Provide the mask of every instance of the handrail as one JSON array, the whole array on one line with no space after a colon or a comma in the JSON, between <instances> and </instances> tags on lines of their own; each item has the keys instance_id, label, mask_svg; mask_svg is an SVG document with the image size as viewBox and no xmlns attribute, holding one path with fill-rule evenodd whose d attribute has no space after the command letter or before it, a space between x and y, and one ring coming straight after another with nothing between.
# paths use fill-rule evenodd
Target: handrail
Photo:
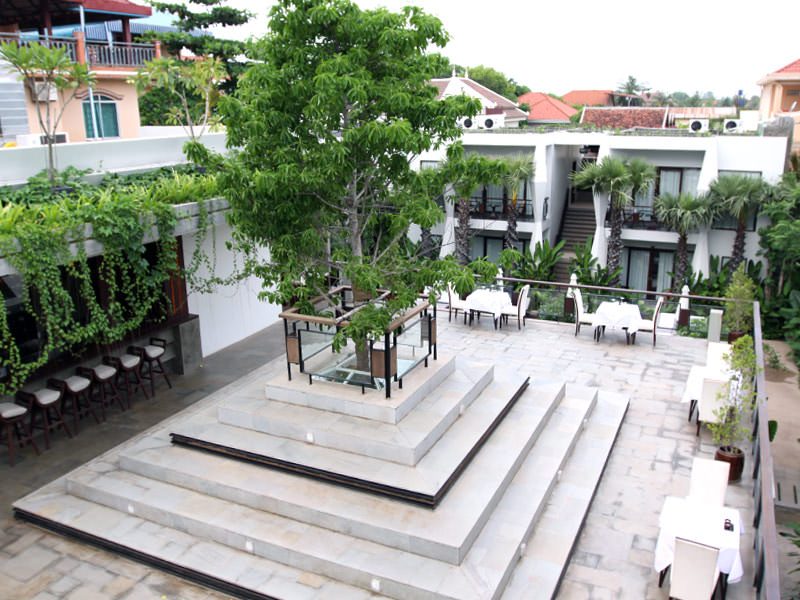
<instances>
[{"instance_id":1,"label":"handrail","mask_svg":"<svg viewBox=\"0 0 800 600\"><path fill-rule=\"evenodd\" d=\"M760 313L760 304L756 300L753 304L754 328L754 340L757 366L756 381L757 406L756 411L756 431L754 452L756 453L754 478L755 482L753 494L756 507L754 522L756 529L756 572L754 584L757 589L757 597L769 600L780 600L780 584L777 529L775 517L774 496L774 471L769 438L766 386Z\"/></svg>"}]
</instances>

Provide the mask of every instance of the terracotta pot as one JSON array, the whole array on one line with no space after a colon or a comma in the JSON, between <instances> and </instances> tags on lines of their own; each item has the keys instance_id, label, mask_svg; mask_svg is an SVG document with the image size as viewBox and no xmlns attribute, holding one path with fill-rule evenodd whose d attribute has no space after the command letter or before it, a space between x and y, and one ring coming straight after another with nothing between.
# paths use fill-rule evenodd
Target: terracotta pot
<instances>
[{"instance_id":1,"label":"terracotta pot","mask_svg":"<svg viewBox=\"0 0 800 600\"><path fill-rule=\"evenodd\" d=\"M573 297L565 296L564 301L564 313L567 315L574 314L575 310L575 302Z\"/></svg>"},{"instance_id":2,"label":"terracotta pot","mask_svg":"<svg viewBox=\"0 0 800 600\"><path fill-rule=\"evenodd\" d=\"M743 471L745 459L744 452L739 448L728 446L723 446L718 448L715 454L715 459L724 462L728 462L730 466L728 483L734 482L738 482L741 478Z\"/></svg>"}]
</instances>

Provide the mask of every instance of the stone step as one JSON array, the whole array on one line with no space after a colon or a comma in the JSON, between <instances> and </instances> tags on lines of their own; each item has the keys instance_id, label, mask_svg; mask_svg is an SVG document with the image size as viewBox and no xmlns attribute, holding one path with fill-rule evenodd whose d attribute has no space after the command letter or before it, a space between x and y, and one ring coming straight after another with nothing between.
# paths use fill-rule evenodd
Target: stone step
<instances>
[{"instance_id":1,"label":"stone step","mask_svg":"<svg viewBox=\"0 0 800 600\"><path fill-rule=\"evenodd\" d=\"M495 598L503 588L518 559L520 546L528 536L595 402L595 392L579 394L570 389L506 489L463 561L457 565L427 558L413 552L414 548L398 549L276 515L167 483L144 478L130 473L120 476L113 469L106 474L102 463L96 473L74 472L69 478L69 489L77 493L91 493L93 500L112 506L119 512L117 522L109 521L100 536L106 539L114 532L122 533L116 543L129 542L123 522L131 515L148 519L162 526L175 527L191 535L251 551L258 555L367 589L379 589L384 595L402 599L439 599L462 600ZM506 420L483 451L488 452L492 444L503 448L508 444L509 432L526 407L518 402L512 413L513 418ZM486 464L472 463L469 470L479 474L498 469L487 457ZM479 482L473 481L461 489L460 494L470 499ZM71 510L60 512L70 527L76 517ZM450 497L431 514L443 512L448 502L456 502Z\"/></svg>"},{"instance_id":2,"label":"stone step","mask_svg":"<svg viewBox=\"0 0 800 600\"><path fill-rule=\"evenodd\" d=\"M336 449L408 465L415 465L493 379L494 367L488 364L472 363L452 373L438 386L408 415L397 424L378 421L276 401L237 395L219 403L217 414L219 423L304 442L310 441L319 446Z\"/></svg>"},{"instance_id":3,"label":"stone step","mask_svg":"<svg viewBox=\"0 0 800 600\"><path fill-rule=\"evenodd\" d=\"M496 437L486 444L455 484L445 500L433 511L371 494L366 496L351 489L330 485L245 463L199 453L178 447L133 448L120 457L119 467L134 474L170 483L311 524L323 524L326 528L401 549L413 548L417 554L456 564L461 561L523 460L540 451L534 443L537 434L552 423L534 417L539 411L532 406L532 393L522 397L512 412L515 423L506 424L496 432ZM90 481L98 475L88 472L84 475ZM557 399L562 399L561 393L552 395Z\"/></svg>"},{"instance_id":4,"label":"stone step","mask_svg":"<svg viewBox=\"0 0 800 600\"><path fill-rule=\"evenodd\" d=\"M527 380L514 373L506 371L484 390L417 463L412 466L299 441L264 434L256 431L218 423L215 407L199 413L173 429L171 435L173 442L250 461L266 466L387 496L431 506L438 504L480 446L489 436L527 386ZM543 388L542 396L532 398L531 418L544 421L554 405L558 390Z\"/></svg>"},{"instance_id":5,"label":"stone step","mask_svg":"<svg viewBox=\"0 0 800 600\"><path fill-rule=\"evenodd\" d=\"M213 541L200 539L177 529L159 524L128 512L124 513L74 496L57 494L51 489L46 497L41 497L27 501L24 509L15 509L17 517L50 529L62 534L99 543L106 549L233 596L255 600L386 600L386 596L337 581L319 574L292 567L258 556L248 549L239 549Z\"/></svg>"},{"instance_id":6,"label":"stone step","mask_svg":"<svg viewBox=\"0 0 800 600\"><path fill-rule=\"evenodd\" d=\"M390 399L385 397L385 391L368 389L362 394L353 394L354 387L332 382L315 380L310 386L308 376L298 373L295 366L291 381L285 372L271 379L264 387L264 394L267 399L358 417L371 419L396 424L407 415L455 370L456 357L439 354L438 360L428 359L428 367L418 366L403 378L403 389L393 382Z\"/></svg>"},{"instance_id":7,"label":"stone step","mask_svg":"<svg viewBox=\"0 0 800 600\"><path fill-rule=\"evenodd\" d=\"M535 598L548 599L556 597L561 579L568 566L573 548L577 544L582 527L628 408L628 399L621 395L599 391L596 406L581 437L578 441L570 458L565 465L561 477L551 495L544 512L539 519L522 555L519 563L500 600L531 600Z\"/></svg>"}]
</instances>

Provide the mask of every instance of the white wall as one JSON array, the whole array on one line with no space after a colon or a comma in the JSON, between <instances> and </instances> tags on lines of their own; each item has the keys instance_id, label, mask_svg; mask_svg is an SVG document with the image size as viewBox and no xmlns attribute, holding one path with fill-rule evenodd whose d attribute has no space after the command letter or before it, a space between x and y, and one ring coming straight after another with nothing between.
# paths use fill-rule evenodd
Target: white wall
<instances>
[{"instance_id":1,"label":"white wall","mask_svg":"<svg viewBox=\"0 0 800 600\"><path fill-rule=\"evenodd\" d=\"M55 145L56 169L62 170L69 166L101 172L110 172L122 174L150 170L164 166L171 166L187 162L182 149L188 138L183 135L155 138L119 139L72 143ZM0 185L16 185L25 183L28 179L46 168L47 146L42 146L0 149ZM215 152L225 152L225 133L213 133L203 136L201 142Z\"/></svg>"},{"instance_id":2,"label":"white wall","mask_svg":"<svg viewBox=\"0 0 800 600\"><path fill-rule=\"evenodd\" d=\"M220 286L212 294L188 293L188 311L199 315L202 344L202 353L204 357L245 338L274 323L278 318L280 307L257 298L262 287L259 279L253 277L232 286ZM216 238L216 263L215 274L223 278L232 272L235 256L225 248L225 241L230 239L231 229L227 224L219 224L213 237L210 228L202 247L207 256L214 258L214 238ZM197 242L196 234L183 235L183 249L187 268ZM198 276L210 275L206 269L200 268ZM262 253L262 258L267 259L270 253L265 249Z\"/></svg>"}]
</instances>

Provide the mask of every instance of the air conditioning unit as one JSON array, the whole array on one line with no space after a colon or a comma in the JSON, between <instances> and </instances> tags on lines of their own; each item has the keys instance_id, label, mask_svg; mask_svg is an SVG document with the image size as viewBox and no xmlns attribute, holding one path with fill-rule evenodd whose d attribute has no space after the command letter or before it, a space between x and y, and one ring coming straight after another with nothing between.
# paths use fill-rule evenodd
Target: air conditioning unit
<instances>
[{"instance_id":1,"label":"air conditioning unit","mask_svg":"<svg viewBox=\"0 0 800 600\"><path fill-rule=\"evenodd\" d=\"M743 129L743 125L742 120L738 119L725 119L723 126L723 133L741 133Z\"/></svg>"},{"instance_id":2,"label":"air conditioning unit","mask_svg":"<svg viewBox=\"0 0 800 600\"><path fill-rule=\"evenodd\" d=\"M478 126L477 119L480 117L466 117L459 119L458 124L464 129L476 129Z\"/></svg>"},{"instance_id":3,"label":"air conditioning unit","mask_svg":"<svg viewBox=\"0 0 800 600\"><path fill-rule=\"evenodd\" d=\"M480 115L476 116L478 129L496 129L504 126L504 114L492 114L490 115Z\"/></svg>"},{"instance_id":4,"label":"air conditioning unit","mask_svg":"<svg viewBox=\"0 0 800 600\"><path fill-rule=\"evenodd\" d=\"M40 146L47 145L46 135L39 133L35 134L18 134L16 137L17 146L21 147ZM55 143L69 143L69 136L67 132L58 132L54 134L55 139Z\"/></svg>"},{"instance_id":5,"label":"air conditioning unit","mask_svg":"<svg viewBox=\"0 0 800 600\"><path fill-rule=\"evenodd\" d=\"M48 102L57 100L57 90L55 86L51 84L49 86L43 83L34 83L35 102Z\"/></svg>"},{"instance_id":6,"label":"air conditioning unit","mask_svg":"<svg viewBox=\"0 0 800 600\"><path fill-rule=\"evenodd\" d=\"M689 130L694 133L701 133L709 131L709 119L692 119L689 123Z\"/></svg>"}]
</instances>

